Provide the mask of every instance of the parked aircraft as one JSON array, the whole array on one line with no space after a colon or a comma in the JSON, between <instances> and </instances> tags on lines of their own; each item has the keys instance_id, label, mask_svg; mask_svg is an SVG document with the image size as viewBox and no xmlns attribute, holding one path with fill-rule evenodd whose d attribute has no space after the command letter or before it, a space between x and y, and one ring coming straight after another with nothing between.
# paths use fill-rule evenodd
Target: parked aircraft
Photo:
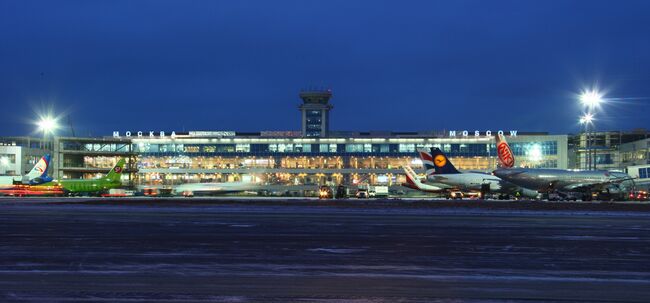
<instances>
[{"instance_id":1,"label":"parked aircraft","mask_svg":"<svg viewBox=\"0 0 650 303\"><path fill-rule=\"evenodd\" d=\"M419 154L427 173L427 182L446 184L451 187L466 191L480 191L484 184L489 185L490 191L499 191L503 188L502 180L488 173L476 172L466 172L462 173L458 171L444 153L438 148L430 148L430 152L425 149L418 149Z\"/></svg>"},{"instance_id":2,"label":"parked aircraft","mask_svg":"<svg viewBox=\"0 0 650 303\"><path fill-rule=\"evenodd\" d=\"M480 172L462 172L458 171L444 153L438 148L432 148L430 153L424 149L418 150L421 159L426 169L428 182L445 184L463 191L482 191L486 185L490 192L500 193L501 197L510 195L515 196L519 193L519 195L533 198L537 196L537 192L526 189L505 181L491 174Z\"/></svg>"},{"instance_id":3,"label":"parked aircraft","mask_svg":"<svg viewBox=\"0 0 650 303\"><path fill-rule=\"evenodd\" d=\"M589 200L594 192L606 192L612 194L621 194L634 189L634 180L628 175L621 172L612 172L604 170L575 170L555 169L533 168L519 168L513 167L515 163L515 157L505 139L502 135L497 135L496 140L498 157L501 167L495 170L493 174L498 177L511 183L524 188L542 193L558 192L567 195L570 193L582 193L582 200Z\"/></svg>"},{"instance_id":4,"label":"parked aircraft","mask_svg":"<svg viewBox=\"0 0 650 303\"><path fill-rule=\"evenodd\" d=\"M72 195L85 193L92 194L97 194L106 191L110 189L117 188L122 186L120 178L125 164L125 159L121 158L113 168L109 172L106 176L98 179L74 179L54 180L38 184L31 185L27 184L23 185L14 185L13 188L0 190L0 193L23 196L21 195Z\"/></svg>"},{"instance_id":5,"label":"parked aircraft","mask_svg":"<svg viewBox=\"0 0 650 303\"><path fill-rule=\"evenodd\" d=\"M174 193L177 195L189 196L200 195L214 195L250 191L254 191L260 188L260 186L251 182L225 182L221 183L190 183L182 184L174 188Z\"/></svg>"},{"instance_id":6,"label":"parked aircraft","mask_svg":"<svg viewBox=\"0 0 650 303\"><path fill-rule=\"evenodd\" d=\"M52 179L47 173L49 169L50 160L51 158L48 153L41 158L27 174L23 176L19 179L11 179L12 184L6 184L0 185L0 188L5 189L9 189L16 185L35 185L44 183L52 181Z\"/></svg>"},{"instance_id":7,"label":"parked aircraft","mask_svg":"<svg viewBox=\"0 0 650 303\"><path fill-rule=\"evenodd\" d=\"M418 178L414 170L409 166L405 166L404 169L406 177L406 182L401 184L402 186L426 192L437 193L445 192L450 189L453 189L449 186L438 186L430 184L424 183Z\"/></svg>"},{"instance_id":8,"label":"parked aircraft","mask_svg":"<svg viewBox=\"0 0 650 303\"><path fill-rule=\"evenodd\" d=\"M49 167L51 156L48 154L46 154L37 162L30 172L23 176L22 180L19 182L22 184L35 185L44 183L52 181L52 178L47 174Z\"/></svg>"},{"instance_id":9,"label":"parked aircraft","mask_svg":"<svg viewBox=\"0 0 650 303\"><path fill-rule=\"evenodd\" d=\"M487 189L491 192L499 193L501 198L511 195L516 196L518 191L520 195L531 197L535 197L537 193L514 185L504 181L490 174L482 172L461 172L456 169L453 164L439 148L431 148L431 153L425 149L419 149L418 152L425 168L427 173L427 178L425 182L420 181L412 168L407 166L405 169L407 180L402 186L429 192L443 192L454 193L463 192L467 193L474 192L480 192Z\"/></svg>"}]
</instances>

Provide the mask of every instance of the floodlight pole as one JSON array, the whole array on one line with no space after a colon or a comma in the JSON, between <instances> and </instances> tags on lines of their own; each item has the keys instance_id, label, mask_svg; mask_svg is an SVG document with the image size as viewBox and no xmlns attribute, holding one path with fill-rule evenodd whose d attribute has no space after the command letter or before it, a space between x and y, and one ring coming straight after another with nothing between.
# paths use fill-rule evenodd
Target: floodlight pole
<instances>
[{"instance_id":1,"label":"floodlight pole","mask_svg":"<svg viewBox=\"0 0 650 303\"><path fill-rule=\"evenodd\" d=\"M596 162L596 150L594 149L592 156L592 147L595 143L595 123L590 130L589 124L593 123L593 113L598 107L598 106L602 101L602 95L595 90L585 90L580 96L579 98L581 102L586 108L586 112L585 119L580 121L582 121L585 123L586 149L586 155L588 170L592 170L592 160L593 162L593 169L595 169L597 165Z\"/></svg>"},{"instance_id":2,"label":"floodlight pole","mask_svg":"<svg viewBox=\"0 0 650 303\"><path fill-rule=\"evenodd\" d=\"M45 150L46 148L46 133L47 131L44 127L43 130L43 137L41 141L41 149Z\"/></svg>"},{"instance_id":3,"label":"floodlight pole","mask_svg":"<svg viewBox=\"0 0 650 303\"><path fill-rule=\"evenodd\" d=\"M597 162L597 149L593 148L593 158L592 156L593 164L593 170L596 170ZM597 135L595 127L595 124L593 124L592 127L592 139L593 141L591 145L595 145L595 141L598 139L596 137Z\"/></svg>"},{"instance_id":4,"label":"floodlight pole","mask_svg":"<svg viewBox=\"0 0 650 303\"><path fill-rule=\"evenodd\" d=\"M585 164L587 170L591 170L591 161L590 142L589 123L585 122L585 133L586 145L585 152L586 150Z\"/></svg>"}]
</instances>

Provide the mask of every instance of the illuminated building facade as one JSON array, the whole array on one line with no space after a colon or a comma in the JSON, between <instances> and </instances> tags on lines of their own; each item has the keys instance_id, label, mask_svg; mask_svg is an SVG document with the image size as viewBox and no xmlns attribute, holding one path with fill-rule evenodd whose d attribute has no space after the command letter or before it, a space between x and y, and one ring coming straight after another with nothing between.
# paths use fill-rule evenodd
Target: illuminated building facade
<instances>
[{"instance_id":1,"label":"illuminated building facade","mask_svg":"<svg viewBox=\"0 0 650 303\"><path fill-rule=\"evenodd\" d=\"M478 136L463 136L460 131L456 138L442 132L378 133L332 132L329 138L303 138L300 132L275 132L243 133L216 131L202 131L160 136L158 131L151 137L149 132L122 133L118 133L118 137L94 138L57 138L55 154L60 165L56 170L59 178L95 177L107 171L122 156L129 158L131 164L128 169L132 184L136 186L171 186L189 182L223 182L250 181L270 185L285 185L300 186L304 185L343 184L350 185L362 183L396 186L405 181L402 169L406 164L421 171L422 165L416 152L418 148L438 147L444 151L458 169L488 171L496 167L496 151L493 137L482 134ZM521 133L510 137L506 131L506 136L517 159L517 165L532 167L567 168L567 135L556 135Z\"/></svg>"},{"instance_id":2,"label":"illuminated building facade","mask_svg":"<svg viewBox=\"0 0 650 303\"><path fill-rule=\"evenodd\" d=\"M126 157L128 163L123 177L125 182L137 187L156 186L167 187L190 182L223 182L250 181L273 186L295 186L375 184L397 186L406 181L402 169L406 164L422 172L422 165L416 151L420 148L439 147L459 170L475 170L488 172L496 168L496 152L494 137L500 130L469 131L465 130L409 132L356 132L330 131L329 124L331 90L310 90L299 93L302 127L300 131L265 131L248 133L231 131L116 131L110 136L99 138L55 137L53 143L53 168L51 175L58 179L99 177L106 173L120 157ZM525 167L568 168L567 135L549 135L545 133L527 133L504 129L504 133L516 157L516 165Z\"/></svg>"},{"instance_id":3,"label":"illuminated building facade","mask_svg":"<svg viewBox=\"0 0 650 303\"><path fill-rule=\"evenodd\" d=\"M0 176L5 176L16 177L21 176L29 172L32 168L44 154L51 152L51 143L40 138L22 137L4 137L0 139Z\"/></svg>"}]
</instances>

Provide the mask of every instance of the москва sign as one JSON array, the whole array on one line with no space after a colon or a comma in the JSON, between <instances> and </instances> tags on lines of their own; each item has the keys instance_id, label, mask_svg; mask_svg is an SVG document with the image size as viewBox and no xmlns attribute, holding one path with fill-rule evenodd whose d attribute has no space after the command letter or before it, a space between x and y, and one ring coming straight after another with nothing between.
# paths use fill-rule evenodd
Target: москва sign
<instances>
[{"instance_id":1,"label":"\u043c\u043e\u0441\u043a\u0432\u0430 sign","mask_svg":"<svg viewBox=\"0 0 650 303\"><path fill-rule=\"evenodd\" d=\"M470 132L466 130L460 131L450 130L449 133L449 137L457 137L458 132L463 137L468 137L470 136ZM518 131L516 130L510 130L509 133L510 133L510 137L516 137ZM487 137L491 137L493 132L489 130L486 131L482 133ZM477 130L473 132L474 136L475 137L479 137L481 136L481 132ZM496 134L503 135L504 135L504 131L500 130L496 132L498 133Z\"/></svg>"}]
</instances>

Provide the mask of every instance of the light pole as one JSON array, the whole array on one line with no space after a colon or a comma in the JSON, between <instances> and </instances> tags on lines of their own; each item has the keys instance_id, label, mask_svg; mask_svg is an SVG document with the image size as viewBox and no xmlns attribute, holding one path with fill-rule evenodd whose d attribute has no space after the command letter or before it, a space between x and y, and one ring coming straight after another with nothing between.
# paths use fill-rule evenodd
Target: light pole
<instances>
[{"instance_id":1,"label":"light pole","mask_svg":"<svg viewBox=\"0 0 650 303\"><path fill-rule=\"evenodd\" d=\"M585 113L584 115L580 117L580 124L584 124L584 130L586 142L586 163L585 163L589 171L591 168L591 160L590 145L590 141L589 126L592 124L593 120L593 114L589 113Z\"/></svg>"},{"instance_id":2,"label":"light pole","mask_svg":"<svg viewBox=\"0 0 650 303\"><path fill-rule=\"evenodd\" d=\"M592 160L593 162L593 168L596 169L596 153L594 148L594 154L592 158L591 152L592 141L595 135L595 126L593 123L595 110L598 109L602 101L603 101L602 94L595 89L583 91L579 98L580 101L585 108L585 114L581 117L580 122L585 124L586 140L586 147L588 163L587 164L589 170L593 169L592 168ZM591 125L591 133L589 128Z\"/></svg>"}]
</instances>

